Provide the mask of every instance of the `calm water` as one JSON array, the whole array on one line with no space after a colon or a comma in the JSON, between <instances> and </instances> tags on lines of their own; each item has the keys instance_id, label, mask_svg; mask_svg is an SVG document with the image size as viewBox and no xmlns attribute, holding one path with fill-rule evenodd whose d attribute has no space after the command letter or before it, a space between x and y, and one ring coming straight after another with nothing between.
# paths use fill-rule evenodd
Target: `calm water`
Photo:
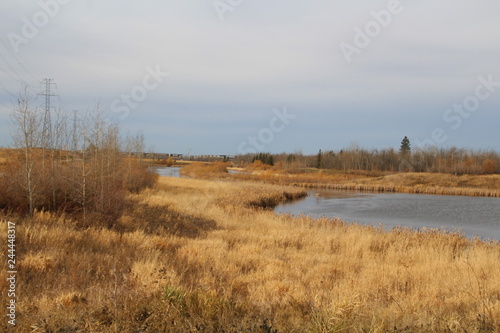
<instances>
[{"instance_id":1,"label":"calm water","mask_svg":"<svg viewBox=\"0 0 500 333\"><path fill-rule=\"evenodd\" d=\"M180 176L180 167L154 167L154 170L161 176L170 177L174 177L179 178Z\"/></svg>"},{"instance_id":2,"label":"calm water","mask_svg":"<svg viewBox=\"0 0 500 333\"><path fill-rule=\"evenodd\" d=\"M299 201L283 204L274 209L279 213L304 214L316 217L326 216L331 217L338 217L345 221L350 221L387 227L402 226L416 228L442 228L449 231L459 231L471 237L479 236L484 239L494 239L500 241L500 198L453 196L407 194L390 193L392 194L365 193L345 191L311 191L309 196Z\"/></svg>"},{"instance_id":3,"label":"calm water","mask_svg":"<svg viewBox=\"0 0 500 333\"><path fill-rule=\"evenodd\" d=\"M174 177L179 178L180 176L180 167L154 167L153 169L161 176L170 177ZM227 171L230 173L239 173L239 171L231 170Z\"/></svg>"}]
</instances>

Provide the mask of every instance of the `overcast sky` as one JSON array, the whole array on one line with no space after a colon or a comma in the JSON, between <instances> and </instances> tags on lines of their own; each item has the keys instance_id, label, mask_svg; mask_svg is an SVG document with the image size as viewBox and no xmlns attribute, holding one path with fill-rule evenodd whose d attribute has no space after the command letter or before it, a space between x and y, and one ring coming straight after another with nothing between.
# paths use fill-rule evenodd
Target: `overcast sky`
<instances>
[{"instance_id":1,"label":"overcast sky","mask_svg":"<svg viewBox=\"0 0 500 333\"><path fill-rule=\"evenodd\" d=\"M98 100L111 120L119 122L124 133L143 130L148 144L158 152L202 154L233 154L256 151L316 153L320 149L340 149L354 143L365 148L397 148L404 136L408 136L415 147L427 143L442 147L462 147L500 150L500 2L491 0L316 0L312 1L286 0L114 0L3 0L0 5L0 146L9 146L9 114L22 82L29 84L34 94L44 91L42 80L50 77L57 85L52 104L61 106L68 112L93 108Z\"/></svg>"}]
</instances>

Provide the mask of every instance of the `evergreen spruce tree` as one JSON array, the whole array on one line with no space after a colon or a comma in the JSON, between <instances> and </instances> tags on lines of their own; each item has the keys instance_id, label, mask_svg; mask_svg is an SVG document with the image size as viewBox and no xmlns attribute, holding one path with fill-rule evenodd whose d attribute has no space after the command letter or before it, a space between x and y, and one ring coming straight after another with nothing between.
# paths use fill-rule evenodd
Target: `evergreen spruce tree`
<instances>
[{"instance_id":1,"label":"evergreen spruce tree","mask_svg":"<svg viewBox=\"0 0 500 333\"><path fill-rule=\"evenodd\" d=\"M317 169L320 169L322 164L322 150L320 149L317 155L316 166Z\"/></svg>"},{"instance_id":2,"label":"evergreen spruce tree","mask_svg":"<svg viewBox=\"0 0 500 333\"><path fill-rule=\"evenodd\" d=\"M272 155L270 154L269 153L268 163L269 165L274 166L274 159Z\"/></svg>"},{"instance_id":3,"label":"evergreen spruce tree","mask_svg":"<svg viewBox=\"0 0 500 333\"><path fill-rule=\"evenodd\" d=\"M409 153L411 150L411 146L410 141L406 135L402 140L400 148L400 153L403 154Z\"/></svg>"},{"instance_id":4,"label":"evergreen spruce tree","mask_svg":"<svg viewBox=\"0 0 500 333\"><path fill-rule=\"evenodd\" d=\"M274 159L271 153L259 153L259 154L254 156L252 160L252 163L256 161L256 160L260 160L263 164L274 166Z\"/></svg>"}]
</instances>

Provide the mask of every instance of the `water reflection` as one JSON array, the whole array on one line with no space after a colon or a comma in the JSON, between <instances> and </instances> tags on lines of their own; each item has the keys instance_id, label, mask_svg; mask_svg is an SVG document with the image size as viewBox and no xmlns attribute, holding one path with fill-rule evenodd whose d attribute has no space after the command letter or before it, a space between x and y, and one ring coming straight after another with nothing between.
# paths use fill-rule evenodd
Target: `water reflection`
<instances>
[{"instance_id":1,"label":"water reflection","mask_svg":"<svg viewBox=\"0 0 500 333\"><path fill-rule=\"evenodd\" d=\"M168 177L172 177L179 178L180 176L180 171L181 167L151 167L152 171L153 170L161 176ZM229 173L234 174L241 173L240 171L236 170L228 170Z\"/></svg>"},{"instance_id":2,"label":"water reflection","mask_svg":"<svg viewBox=\"0 0 500 333\"><path fill-rule=\"evenodd\" d=\"M153 167L152 169L161 176L168 177L172 177L179 178L180 176L180 167Z\"/></svg>"},{"instance_id":3,"label":"water reflection","mask_svg":"<svg viewBox=\"0 0 500 333\"><path fill-rule=\"evenodd\" d=\"M479 236L480 238L500 240L500 198L452 196L406 194L394 193L367 193L351 191L342 191L323 190L319 191L311 191L309 196L299 201L284 204L277 207L275 211L279 213L306 214L315 217L327 216L332 217L338 217L346 221L352 221L365 224L380 225L387 227L403 226L415 228L443 228L449 231L459 231L471 237Z\"/></svg>"}]
</instances>

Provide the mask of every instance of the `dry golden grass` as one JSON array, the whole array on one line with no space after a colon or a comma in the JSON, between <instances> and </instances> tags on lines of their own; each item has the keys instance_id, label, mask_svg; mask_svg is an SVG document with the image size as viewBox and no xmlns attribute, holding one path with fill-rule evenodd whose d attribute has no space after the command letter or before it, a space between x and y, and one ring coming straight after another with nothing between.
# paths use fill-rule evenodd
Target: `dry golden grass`
<instances>
[{"instance_id":1,"label":"dry golden grass","mask_svg":"<svg viewBox=\"0 0 500 333\"><path fill-rule=\"evenodd\" d=\"M180 175L187 176L193 178L206 178L204 179L210 178L221 177L228 173L228 169L229 163L219 162L208 163L204 162L197 162L186 165L180 171Z\"/></svg>"},{"instance_id":2,"label":"dry golden grass","mask_svg":"<svg viewBox=\"0 0 500 333\"><path fill-rule=\"evenodd\" d=\"M500 175L464 175L458 176L449 174L431 173L404 173L392 174L379 177L370 177L363 175L321 172L309 174L284 174L270 170L258 172L229 175L230 178L242 180L262 181L274 184L297 186L308 188L323 188L383 192L393 192L450 195L479 196L500 197Z\"/></svg>"},{"instance_id":3,"label":"dry golden grass","mask_svg":"<svg viewBox=\"0 0 500 333\"><path fill-rule=\"evenodd\" d=\"M426 173L402 173L368 179L361 179L354 182L350 182L339 185L344 188L379 191L386 191L410 193L435 194L452 195L479 196L500 197L500 175L463 175L459 176L448 174Z\"/></svg>"},{"instance_id":4,"label":"dry golden grass","mask_svg":"<svg viewBox=\"0 0 500 333\"><path fill-rule=\"evenodd\" d=\"M0 148L0 166L6 163L7 162L7 158L10 150L5 148Z\"/></svg>"},{"instance_id":5,"label":"dry golden grass","mask_svg":"<svg viewBox=\"0 0 500 333\"><path fill-rule=\"evenodd\" d=\"M350 181L361 179L369 179L370 177L360 172L345 173L321 170L318 173L317 168L310 172L303 172L291 173L284 170L270 168L258 170L252 169L242 169L243 172L231 175L231 178L242 180L264 181L276 184L293 185L304 183L321 186L322 184L335 183Z\"/></svg>"},{"instance_id":6,"label":"dry golden grass","mask_svg":"<svg viewBox=\"0 0 500 333\"><path fill-rule=\"evenodd\" d=\"M459 235L432 231L417 232L401 229L388 232L373 227L348 224L336 219L318 219L280 215L255 206L271 206L280 200L303 195L302 190L255 183L162 178L158 187L130 197L132 204L114 227L81 229L64 216L38 213L33 220L18 221L19 299L19 330L43 332L368 332L499 332L500 325L500 244L465 239ZM1 231L5 236L6 224L2 220ZM5 281L5 268L0 275L0 281Z\"/></svg>"}]
</instances>

